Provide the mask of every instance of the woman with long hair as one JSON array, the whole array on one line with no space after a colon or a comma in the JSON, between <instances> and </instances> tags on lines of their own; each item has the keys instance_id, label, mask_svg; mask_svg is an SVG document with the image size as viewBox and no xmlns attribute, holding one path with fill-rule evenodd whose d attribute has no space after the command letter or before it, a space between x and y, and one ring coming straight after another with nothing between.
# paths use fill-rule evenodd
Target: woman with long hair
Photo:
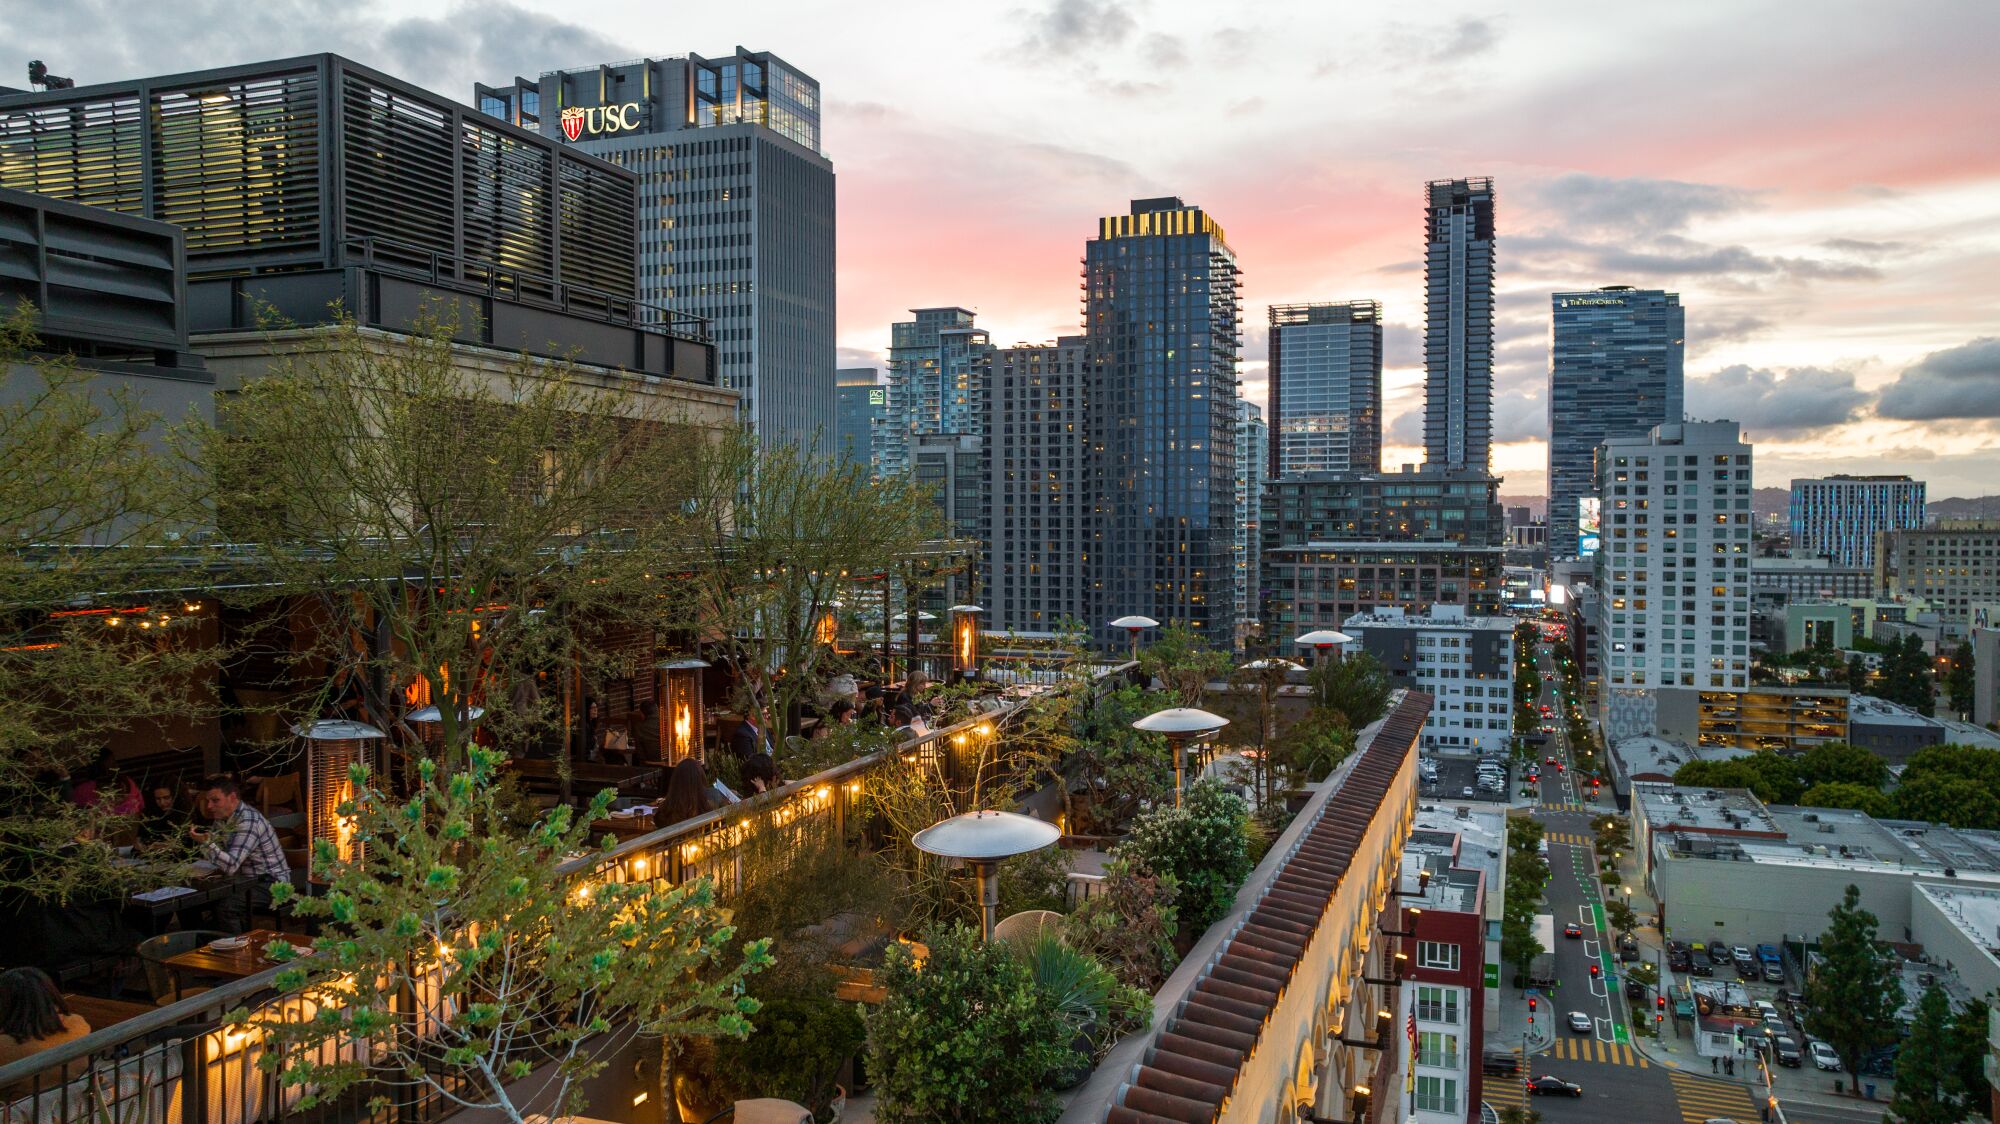
<instances>
[{"instance_id":1,"label":"woman with long hair","mask_svg":"<svg viewBox=\"0 0 2000 1124\"><path fill-rule=\"evenodd\" d=\"M654 822L660 826L675 823L701 815L716 808L720 802L710 784L700 761L689 756L677 764L670 774L665 796Z\"/></svg>"},{"instance_id":2,"label":"woman with long hair","mask_svg":"<svg viewBox=\"0 0 2000 1124\"><path fill-rule=\"evenodd\" d=\"M0 1066L88 1035L92 1028L83 1017L71 1011L54 982L42 969L23 966L0 973ZM88 1070L88 1059L77 1059L74 1073L65 1072L64 1080ZM0 1091L0 1096L12 1099L25 1090L17 1088ZM46 1087L50 1082L45 1078L42 1083Z\"/></svg>"}]
</instances>

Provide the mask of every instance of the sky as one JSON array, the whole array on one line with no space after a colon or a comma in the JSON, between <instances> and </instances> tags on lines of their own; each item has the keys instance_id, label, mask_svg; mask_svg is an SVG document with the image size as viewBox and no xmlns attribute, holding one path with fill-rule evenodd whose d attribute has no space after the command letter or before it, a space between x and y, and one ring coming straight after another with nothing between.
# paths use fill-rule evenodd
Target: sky
<instances>
[{"instance_id":1,"label":"sky","mask_svg":"<svg viewBox=\"0 0 2000 1124\"><path fill-rule=\"evenodd\" d=\"M1676 291L1687 309L1687 411L1697 418L1739 420L1755 444L1760 487L1825 473L1907 473L1930 481L1931 498L2000 493L2000 103L1990 71L2000 6L1983 0L1555 4L1183 3L1166 0L996 0L988 4L783 2L695 7L609 0L536 9L497 2L361 4L0 0L0 81L19 84L30 56L84 83L331 50L463 100L474 82L643 56L770 50L822 83L825 148L838 173L838 340L842 365L882 365L891 323L916 306L964 305L1004 344L1079 331L1079 258L1099 215L1124 213L1130 199L1176 194L1220 221L1244 273L1244 396L1262 404L1268 304L1375 298L1385 307L1386 464L1420 461L1423 183L1436 178L1494 177L1499 231L1494 466L1511 495L1545 488L1549 293L1617 283Z\"/></svg>"}]
</instances>

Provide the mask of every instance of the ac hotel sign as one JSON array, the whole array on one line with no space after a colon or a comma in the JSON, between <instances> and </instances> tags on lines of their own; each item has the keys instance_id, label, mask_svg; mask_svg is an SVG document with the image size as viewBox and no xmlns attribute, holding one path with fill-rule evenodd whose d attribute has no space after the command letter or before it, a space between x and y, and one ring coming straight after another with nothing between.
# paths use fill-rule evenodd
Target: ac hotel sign
<instances>
[{"instance_id":1,"label":"ac hotel sign","mask_svg":"<svg viewBox=\"0 0 2000 1124\"><path fill-rule=\"evenodd\" d=\"M561 111L560 120L563 133L572 143L586 136L604 136L639 129L643 122L640 102L628 102L620 104L589 107L566 107Z\"/></svg>"}]
</instances>

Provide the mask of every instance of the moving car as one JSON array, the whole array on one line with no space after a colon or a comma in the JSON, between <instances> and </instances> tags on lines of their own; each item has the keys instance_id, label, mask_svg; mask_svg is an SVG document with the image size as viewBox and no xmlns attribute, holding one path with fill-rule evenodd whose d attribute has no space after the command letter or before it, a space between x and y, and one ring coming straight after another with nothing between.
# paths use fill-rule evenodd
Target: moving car
<instances>
[{"instance_id":1,"label":"moving car","mask_svg":"<svg viewBox=\"0 0 2000 1124\"><path fill-rule=\"evenodd\" d=\"M1580 1098L1582 1094L1582 1087L1575 1083L1565 1081L1552 1075L1545 1075L1526 1082L1526 1091L1531 1095L1563 1095Z\"/></svg>"},{"instance_id":2,"label":"moving car","mask_svg":"<svg viewBox=\"0 0 2000 1124\"><path fill-rule=\"evenodd\" d=\"M1832 1072L1841 1072L1843 1067L1837 1053L1825 1042L1814 1039L1808 1041L1808 1049L1815 1066L1820 1070Z\"/></svg>"},{"instance_id":3,"label":"moving car","mask_svg":"<svg viewBox=\"0 0 2000 1124\"><path fill-rule=\"evenodd\" d=\"M1482 1057L1482 1072L1489 1075L1514 1075L1520 1070L1520 1058L1511 1051L1486 1051Z\"/></svg>"},{"instance_id":4,"label":"moving car","mask_svg":"<svg viewBox=\"0 0 2000 1124\"><path fill-rule=\"evenodd\" d=\"M1791 1037L1778 1037L1775 1041L1775 1052L1779 1064L1787 1067L1798 1068L1802 1066L1802 1054L1797 1044Z\"/></svg>"},{"instance_id":5,"label":"moving car","mask_svg":"<svg viewBox=\"0 0 2000 1124\"><path fill-rule=\"evenodd\" d=\"M1569 923L1564 930L1564 936L1568 939L1581 939L1583 935L1581 927L1575 923Z\"/></svg>"},{"instance_id":6,"label":"moving car","mask_svg":"<svg viewBox=\"0 0 2000 1124\"><path fill-rule=\"evenodd\" d=\"M1594 1019L1586 1013L1578 1011L1568 1013L1567 1020L1569 1028L1576 1033L1589 1034L1594 1032Z\"/></svg>"}]
</instances>

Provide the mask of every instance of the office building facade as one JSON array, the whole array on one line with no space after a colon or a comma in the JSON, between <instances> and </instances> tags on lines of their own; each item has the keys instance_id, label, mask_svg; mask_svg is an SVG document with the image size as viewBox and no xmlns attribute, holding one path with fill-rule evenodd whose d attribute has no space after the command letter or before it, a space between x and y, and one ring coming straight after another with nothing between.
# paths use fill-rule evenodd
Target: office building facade
<instances>
[{"instance_id":1,"label":"office building facade","mask_svg":"<svg viewBox=\"0 0 2000 1124\"><path fill-rule=\"evenodd\" d=\"M1268 380L1272 432L1270 474L1273 478L1309 472L1377 472L1381 466L1382 325L1380 303L1370 300L1348 302L1277 305L1269 307Z\"/></svg>"},{"instance_id":2,"label":"office building facade","mask_svg":"<svg viewBox=\"0 0 2000 1124\"><path fill-rule=\"evenodd\" d=\"M742 417L766 441L832 447L835 400L834 171L820 147L819 83L773 54L740 50L729 57L651 59L553 72L499 87L475 86L475 99L481 111L630 170L638 176L637 263L642 301L697 314L712 323L722 384L742 392ZM630 232L610 232L630 242Z\"/></svg>"},{"instance_id":3,"label":"office building facade","mask_svg":"<svg viewBox=\"0 0 2000 1124\"><path fill-rule=\"evenodd\" d=\"M1925 601L1938 614L1939 622L1954 636L1965 636L1981 607L2000 603L2000 520L1944 520L1934 527L1884 532L1879 537L1875 564L1876 586L1886 594Z\"/></svg>"},{"instance_id":4,"label":"office building facade","mask_svg":"<svg viewBox=\"0 0 2000 1124\"><path fill-rule=\"evenodd\" d=\"M1499 479L1485 474L1410 471L1368 474L1316 473L1277 478L1266 482L1261 506L1260 533L1266 550L1313 541L1448 542L1484 547L1501 545L1507 540L1498 497Z\"/></svg>"},{"instance_id":5,"label":"office building facade","mask_svg":"<svg viewBox=\"0 0 2000 1124\"><path fill-rule=\"evenodd\" d=\"M1610 439L1599 449L1597 485L1604 521L1602 549L1595 555L1593 584L1597 592L1597 639L1608 737L1644 732L1653 702L1643 696L1664 690L1742 691L1749 685L1752 452L1735 422L1662 424L1643 437Z\"/></svg>"},{"instance_id":6,"label":"office building facade","mask_svg":"<svg viewBox=\"0 0 2000 1124\"><path fill-rule=\"evenodd\" d=\"M1425 464L1444 469L1486 471L1490 468L1495 250L1494 189L1490 178L1433 181L1426 186Z\"/></svg>"},{"instance_id":7,"label":"office building facade","mask_svg":"<svg viewBox=\"0 0 2000 1124\"><path fill-rule=\"evenodd\" d=\"M1273 547L1268 544L1260 556L1261 601L1260 616L1264 635L1282 646L1304 632L1320 629L1340 630L1352 616L1396 607L1412 613L1425 613L1440 605L1463 605L1473 615L1494 615L1502 611L1505 548L1468 546L1452 543L1382 542L1311 542Z\"/></svg>"},{"instance_id":8,"label":"office building facade","mask_svg":"<svg viewBox=\"0 0 2000 1124\"><path fill-rule=\"evenodd\" d=\"M1259 521L1266 466L1269 462L1269 429L1257 404L1239 399L1235 442L1235 544L1237 644L1241 647L1246 631L1255 623L1258 589Z\"/></svg>"},{"instance_id":9,"label":"office building facade","mask_svg":"<svg viewBox=\"0 0 2000 1124\"><path fill-rule=\"evenodd\" d=\"M992 348L987 332L975 325L975 313L960 307L911 309L913 320L892 324L888 366L887 435L876 451L883 475L894 475L909 470L909 447L921 435L982 433L977 382Z\"/></svg>"},{"instance_id":10,"label":"office building facade","mask_svg":"<svg viewBox=\"0 0 2000 1124\"><path fill-rule=\"evenodd\" d=\"M1107 620L1128 613L1187 623L1219 648L1231 645L1235 633L1234 466L1240 307L1238 268L1221 226L1199 208L1170 197L1134 200L1128 213L1101 218L1097 236L1085 244L1085 334L1090 349L1088 426L1092 503L1090 539L1092 622L1098 640L1107 646L1120 641Z\"/></svg>"},{"instance_id":11,"label":"office building facade","mask_svg":"<svg viewBox=\"0 0 2000 1124\"><path fill-rule=\"evenodd\" d=\"M1580 556L1579 502L1594 493L1594 455L1606 439L1644 436L1655 426L1683 419L1685 318L1677 293L1613 286L1590 291L1552 294L1552 342L1548 406L1549 541L1552 552L1566 556Z\"/></svg>"},{"instance_id":12,"label":"office building facade","mask_svg":"<svg viewBox=\"0 0 2000 1124\"><path fill-rule=\"evenodd\" d=\"M977 542L986 528L983 498L986 477L982 439L975 435L949 434L924 434L910 441L910 480L932 498L954 538ZM966 573L947 573L939 584L924 593L924 605L942 620L944 608L974 600L973 583Z\"/></svg>"},{"instance_id":13,"label":"office building facade","mask_svg":"<svg viewBox=\"0 0 2000 1124\"><path fill-rule=\"evenodd\" d=\"M1844 568L1873 569L1877 536L1886 532L1919 529L1925 525L1926 483L1907 476L1838 476L1792 480L1788 499L1792 549L1829 558Z\"/></svg>"},{"instance_id":14,"label":"office building facade","mask_svg":"<svg viewBox=\"0 0 2000 1124\"><path fill-rule=\"evenodd\" d=\"M980 604L986 609L985 628L1010 633L1053 633L1066 620L1087 621L1086 602L1090 506L1086 429L1089 360L1084 336L1065 336L1048 345L997 348L988 357L980 381L981 413L987 420Z\"/></svg>"},{"instance_id":15,"label":"office building facade","mask_svg":"<svg viewBox=\"0 0 2000 1124\"><path fill-rule=\"evenodd\" d=\"M834 451L837 456L869 466L874 475L873 445L876 431L886 420L887 387L881 384L876 368L845 368L836 371L836 412Z\"/></svg>"}]
</instances>

